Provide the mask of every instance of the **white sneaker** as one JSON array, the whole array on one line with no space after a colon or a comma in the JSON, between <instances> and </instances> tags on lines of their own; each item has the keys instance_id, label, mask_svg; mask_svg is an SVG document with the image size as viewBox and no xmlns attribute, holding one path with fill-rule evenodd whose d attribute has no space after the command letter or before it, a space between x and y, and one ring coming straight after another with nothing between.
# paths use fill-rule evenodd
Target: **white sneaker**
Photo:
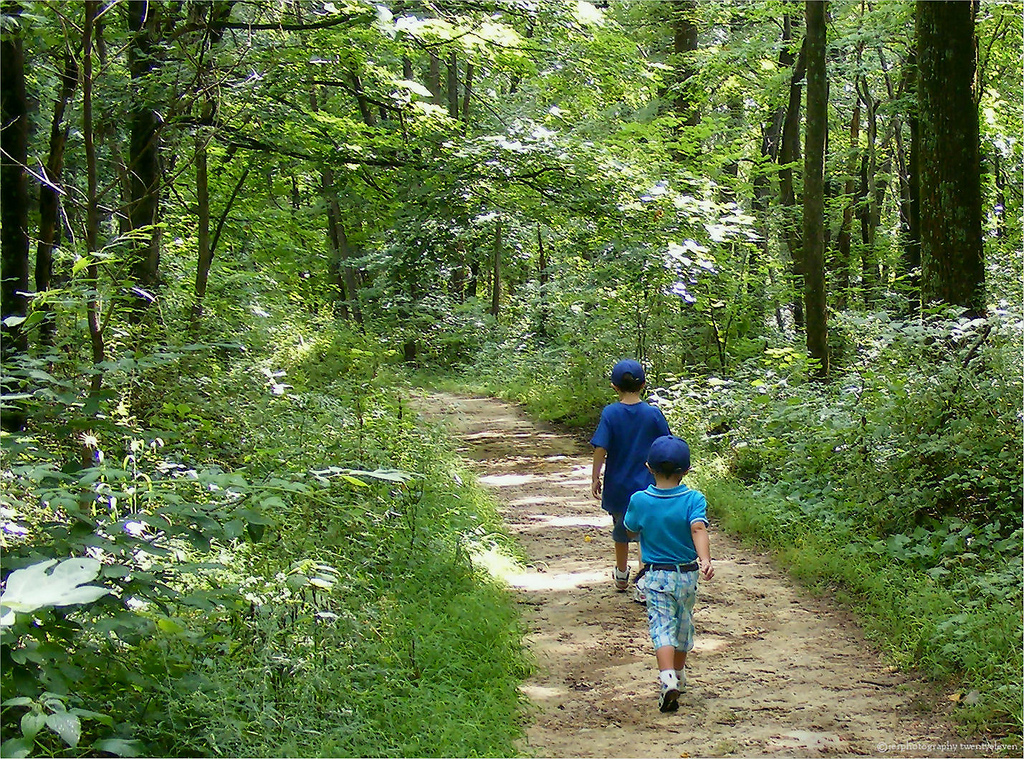
<instances>
[{"instance_id":1,"label":"white sneaker","mask_svg":"<svg viewBox=\"0 0 1024 759\"><path fill-rule=\"evenodd\" d=\"M634 584L633 591L632 600L638 603L642 604L646 604L646 595L644 590L639 584Z\"/></svg>"},{"instance_id":2,"label":"white sneaker","mask_svg":"<svg viewBox=\"0 0 1024 759\"><path fill-rule=\"evenodd\" d=\"M626 570L621 571L616 566L613 570L613 578L616 590L621 591L625 591L628 586L630 571L628 566Z\"/></svg>"},{"instance_id":3,"label":"white sneaker","mask_svg":"<svg viewBox=\"0 0 1024 759\"><path fill-rule=\"evenodd\" d=\"M659 710L664 713L677 711L679 707L678 701L680 693L680 683L675 671L667 670L660 673L659 677L661 684L661 693L659 699Z\"/></svg>"}]
</instances>

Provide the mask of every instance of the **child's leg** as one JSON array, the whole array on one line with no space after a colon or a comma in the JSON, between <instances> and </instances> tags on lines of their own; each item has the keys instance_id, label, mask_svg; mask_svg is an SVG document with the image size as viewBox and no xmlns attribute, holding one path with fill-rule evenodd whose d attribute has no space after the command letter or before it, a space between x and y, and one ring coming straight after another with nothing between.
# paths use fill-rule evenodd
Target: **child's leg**
<instances>
[{"instance_id":1,"label":"child's leg","mask_svg":"<svg viewBox=\"0 0 1024 759\"><path fill-rule=\"evenodd\" d=\"M615 541L615 556L616 568L620 570L620 572L624 572L628 569L629 547L629 543L623 542Z\"/></svg>"},{"instance_id":2,"label":"child's leg","mask_svg":"<svg viewBox=\"0 0 1024 759\"><path fill-rule=\"evenodd\" d=\"M682 669L678 664L678 652L673 645L660 646L656 650L656 658L659 671L674 670ZM685 652L683 655L685 663Z\"/></svg>"}]
</instances>

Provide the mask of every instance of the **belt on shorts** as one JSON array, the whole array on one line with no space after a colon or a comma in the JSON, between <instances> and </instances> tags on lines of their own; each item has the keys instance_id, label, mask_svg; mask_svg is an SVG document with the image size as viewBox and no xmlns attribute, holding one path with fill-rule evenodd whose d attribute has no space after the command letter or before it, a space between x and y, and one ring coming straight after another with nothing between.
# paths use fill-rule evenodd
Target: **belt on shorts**
<instances>
[{"instance_id":1,"label":"belt on shorts","mask_svg":"<svg viewBox=\"0 0 1024 759\"><path fill-rule=\"evenodd\" d=\"M698 570L698 562L691 562L686 564L648 563L644 565L644 571L656 570L678 572L689 572Z\"/></svg>"}]
</instances>

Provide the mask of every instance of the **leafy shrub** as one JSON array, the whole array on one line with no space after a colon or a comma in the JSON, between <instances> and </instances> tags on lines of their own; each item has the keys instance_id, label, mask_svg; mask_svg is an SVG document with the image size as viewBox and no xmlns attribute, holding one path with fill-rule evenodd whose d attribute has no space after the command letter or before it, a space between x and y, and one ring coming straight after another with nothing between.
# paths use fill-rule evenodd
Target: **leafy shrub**
<instances>
[{"instance_id":1,"label":"leafy shrub","mask_svg":"<svg viewBox=\"0 0 1024 759\"><path fill-rule=\"evenodd\" d=\"M900 662L939 677L957 677L978 694L960 714L968 723L1019 736L1021 725L1021 532L1022 444L1020 323L1005 313L977 321L931 319L923 323L897 323L880 314L872 316L844 315L843 333L853 340L846 369L828 385L808 383L805 358L789 348L770 349L726 379L674 381L658 391L672 427L691 440L697 472L712 473L720 468L753 489L750 494L707 482L732 529L784 553L794 572L814 583L841 588L865 615L868 626Z\"/></svg>"},{"instance_id":2,"label":"leafy shrub","mask_svg":"<svg viewBox=\"0 0 1024 759\"><path fill-rule=\"evenodd\" d=\"M518 681L526 674L514 604L468 557L476 541L503 543L493 507L458 469L442 434L420 429L387 378L394 353L372 339L338 330L328 321L275 322L273 339L262 333L245 349L221 355L219 346L162 348L156 358L142 353L108 372L104 396L88 400L76 365L54 361L31 401L39 403L31 434L4 435L3 567L6 576L41 559L86 556L100 568L96 584L107 592L86 606L20 609L2 637L4 755L76 755L84 749L134 755L511 755L520 732ZM472 701L489 705L472 726L464 717ZM417 710L416 720L394 706L399 693Z\"/></svg>"}]
</instances>

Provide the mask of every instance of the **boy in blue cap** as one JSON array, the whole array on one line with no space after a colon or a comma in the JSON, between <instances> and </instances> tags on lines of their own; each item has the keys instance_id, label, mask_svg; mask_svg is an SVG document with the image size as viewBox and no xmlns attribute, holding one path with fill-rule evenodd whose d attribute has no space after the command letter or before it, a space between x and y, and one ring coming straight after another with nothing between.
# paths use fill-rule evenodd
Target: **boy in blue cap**
<instances>
[{"instance_id":1,"label":"boy in blue cap","mask_svg":"<svg viewBox=\"0 0 1024 759\"><path fill-rule=\"evenodd\" d=\"M645 375L642 366L636 360L625 360L617 362L611 371L611 383L619 398L618 402L610 404L603 409L599 424L590 442L593 447L592 495L602 500L602 508L613 516L613 539L615 546L615 565L613 576L615 588L620 591L627 590L629 579L629 538L622 523L631 495L655 482L645 463L648 450L655 439L670 433L665 417L659 409L641 400L640 394L645 386ZM604 470L603 488L601 476L603 466Z\"/></svg>"},{"instance_id":2,"label":"boy in blue cap","mask_svg":"<svg viewBox=\"0 0 1024 759\"><path fill-rule=\"evenodd\" d=\"M686 684L685 667L687 653L693 648L694 628L692 618L699 574L706 581L714 576L707 530L706 500L704 495L681 484L682 477L690 470L690 453L687 442L670 435L658 438L651 444L646 465L654 476L655 484L633 495L624 518L624 525L631 535L638 535L645 564L644 584L650 633L655 650L661 687L659 709L663 712L677 711L679 694Z\"/></svg>"}]
</instances>

